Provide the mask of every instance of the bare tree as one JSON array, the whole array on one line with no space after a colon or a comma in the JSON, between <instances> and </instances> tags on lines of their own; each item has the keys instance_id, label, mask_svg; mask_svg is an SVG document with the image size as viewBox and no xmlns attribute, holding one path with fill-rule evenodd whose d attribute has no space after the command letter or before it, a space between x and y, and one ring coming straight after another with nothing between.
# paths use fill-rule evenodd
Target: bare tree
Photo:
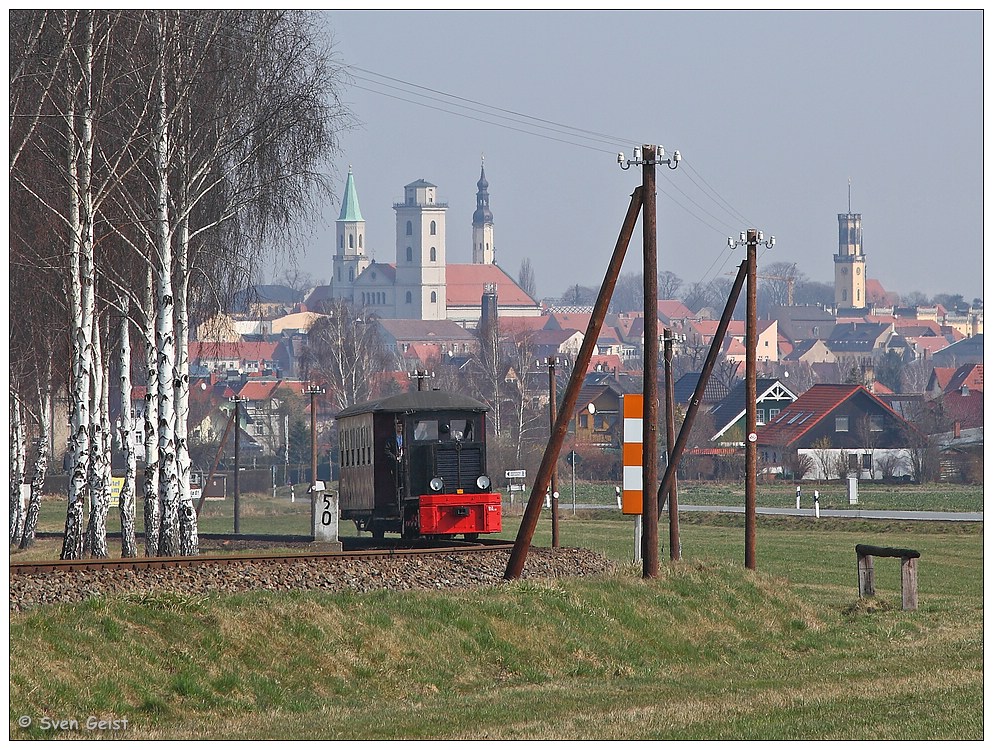
<instances>
[{"instance_id":1,"label":"bare tree","mask_svg":"<svg viewBox=\"0 0 993 750\"><path fill-rule=\"evenodd\" d=\"M325 384L330 398L338 410L370 400L378 394L382 373L392 370L392 356L384 345L374 318L365 309L354 309L345 300L335 299L324 309L325 316L314 322L308 333L308 343L300 358L304 379Z\"/></svg>"},{"instance_id":2,"label":"bare tree","mask_svg":"<svg viewBox=\"0 0 993 750\"><path fill-rule=\"evenodd\" d=\"M530 259L525 257L521 262L518 274L518 284L522 290L532 298L537 299L536 295L537 293L535 275Z\"/></svg>"},{"instance_id":3,"label":"bare tree","mask_svg":"<svg viewBox=\"0 0 993 750\"><path fill-rule=\"evenodd\" d=\"M683 280L672 271L665 270L659 274L658 283L658 293L660 299L677 299L681 288L683 287Z\"/></svg>"},{"instance_id":4,"label":"bare tree","mask_svg":"<svg viewBox=\"0 0 993 750\"><path fill-rule=\"evenodd\" d=\"M831 439L827 436L823 436L812 443L812 453L825 480L830 479L836 466Z\"/></svg>"}]
</instances>

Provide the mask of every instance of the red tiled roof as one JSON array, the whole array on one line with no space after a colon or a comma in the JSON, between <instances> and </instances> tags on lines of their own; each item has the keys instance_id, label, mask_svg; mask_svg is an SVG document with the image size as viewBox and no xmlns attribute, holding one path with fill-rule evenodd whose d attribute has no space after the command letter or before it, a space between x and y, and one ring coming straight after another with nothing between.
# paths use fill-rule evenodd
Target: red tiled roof
<instances>
[{"instance_id":1,"label":"red tiled roof","mask_svg":"<svg viewBox=\"0 0 993 750\"><path fill-rule=\"evenodd\" d=\"M957 371L957 368L951 367L933 367L931 379L934 380L938 388L943 392L946 388L951 379Z\"/></svg>"},{"instance_id":2,"label":"red tiled roof","mask_svg":"<svg viewBox=\"0 0 993 750\"><path fill-rule=\"evenodd\" d=\"M775 419L757 429L758 443L762 445L788 446L794 442L837 407L861 390L874 399L871 394L861 385L838 384L817 384L799 396L797 400L781 411Z\"/></svg>"},{"instance_id":3,"label":"red tiled roof","mask_svg":"<svg viewBox=\"0 0 993 750\"><path fill-rule=\"evenodd\" d=\"M496 284L498 306L516 306L537 307L537 302L525 292L508 274L495 264L448 264L446 268L446 300L448 306L480 306L485 284Z\"/></svg>"},{"instance_id":4,"label":"red tiled roof","mask_svg":"<svg viewBox=\"0 0 993 750\"><path fill-rule=\"evenodd\" d=\"M409 357L415 358L423 365L427 365L431 363L441 362L442 352L440 344L422 343L412 343L405 354Z\"/></svg>"},{"instance_id":5,"label":"red tiled roof","mask_svg":"<svg viewBox=\"0 0 993 750\"><path fill-rule=\"evenodd\" d=\"M714 320L703 320L701 321L693 321L689 324L698 332L705 337L711 338L716 334L720 321ZM739 320L730 320L728 326L726 335L740 338L746 336L745 321ZM757 322L757 333L760 334L777 321L763 320Z\"/></svg>"},{"instance_id":6,"label":"red tiled roof","mask_svg":"<svg viewBox=\"0 0 993 750\"><path fill-rule=\"evenodd\" d=\"M189 357L191 362L198 359L242 359L255 361L272 360L279 342L225 342L203 341L189 341Z\"/></svg>"},{"instance_id":7,"label":"red tiled roof","mask_svg":"<svg viewBox=\"0 0 993 750\"><path fill-rule=\"evenodd\" d=\"M598 366L603 370L620 372L622 368L622 361L618 355L593 355L590 360L587 372L591 372L596 371Z\"/></svg>"},{"instance_id":8,"label":"red tiled roof","mask_svg":"<svg viewBox=\"0 0 993 750\"><path fill-rule=\"evenodd\" d=\"M549 318L546 314L542 316L510 317L500 318L499 324L501 333L522 333L528 331L544 331Z\"/></svg>"},{"instance_id":9,"label":"red tiled roof","mask_svg":"<svg viewBox=\"0 0 993 750\"><path fill-rule=\"evenodd\" d=\"M282 383L282 381L260 381L250 380L245 383L238 392L238 396L253 401L264 401L270 399L273 393Z\"/></svg>"},{"instance_id":10,"label":"red tiled roof","mask_svg":"<svg viewBox=\"0 0 993 750\"><path fill-rule=\"evenodd\" d=\"M668 320L687 318L693 318L693 313L679 300L657 300L657 307L658 314Z\"/></svg>"},{"instance_id":11,"label":"red tiled roof","mask_svg":"<svg viewBox=\"0 0 993 750\"><path fill-rule=\"evenodd\" d=\"M584 313L551 313L545 327L550 329L573 330L584 332L588 329L592 314Z\"/></svg>"},{"instance_id":12,"label":"red tiled roof","mask_svg":"<svg viewBox=\"0 0 993 750\"><path fill-rule=\"evenodd\" d=\"M953 374L946 385L943 389L946 393L960 390L963 386L967 387L970 391L976 391L983 392L984 388L983 383L983 364L980 363L961 365Z\"/></svg>"},{"instance_id":13,"label":"red tiled roof","mask_svg":"<svg viewBox=\"0 0 993 750\"><path fill-rule=\"evenodd\" d=\"M958 391L950 391L942 397L942 404L945 418L951 422L957 422L962 429L969 429L984 426L984 405L983 392L976 390L964 395Z\"/></svg>"}]
</instances>

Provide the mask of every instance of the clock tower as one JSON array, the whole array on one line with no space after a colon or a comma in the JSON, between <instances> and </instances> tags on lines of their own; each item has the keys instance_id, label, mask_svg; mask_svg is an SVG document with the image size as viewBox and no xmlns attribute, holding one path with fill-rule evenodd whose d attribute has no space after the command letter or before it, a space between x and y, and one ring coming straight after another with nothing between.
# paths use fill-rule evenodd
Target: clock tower
<instances>
[{"instance_id":1,"label":"clock tower","mask_svg":"<svg viewBox=\"0 0 993 750\"><path fill-rule=\"evenodd\" d=\"M834 255L835 273L835 305L838 310L847 309L863 310L867 307L865 289L866 284L865 280L866 260L862 250L862 233L861 214L855 214L850 212L838 215L839 229L839 244L838 253Z\"/></svg>"}]
</instances>

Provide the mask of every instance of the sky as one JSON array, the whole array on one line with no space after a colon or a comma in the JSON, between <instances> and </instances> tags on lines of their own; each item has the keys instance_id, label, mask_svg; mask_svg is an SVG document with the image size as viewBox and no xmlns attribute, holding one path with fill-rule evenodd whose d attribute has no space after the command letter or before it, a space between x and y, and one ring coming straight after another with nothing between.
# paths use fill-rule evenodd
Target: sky
<instances>
[{"instance_id":1,"label":"sky","mask_svg":"<svg viewBox=\"0 0 993 750\"><path fill-rule=\"evenodd\" d=\"M776 237L776 245L759 253L759 268L790 261L811 280L832 284L840 212L861 213L868 275L890 291L983 297L983 16L979 11L390 11L324 11L338 63L350 66L342 97L359 124L343 134L332 177L336 194L299 257L299 268L326 284L330 271L338 203L350 165L354 173L370 254L381 263L395 261L395 202L402 200L404 185L422 178L438 186L439 200L447 202L447 262L471 262L471 224L482 156L485 160L494 224L497 263L515 279L525 257L534 269L538 296L557 297L574 284L599 288L641 169L621 170L616 155L648 142L682 154L678 168L658 171L658 266L692 283L734 272L745 250L728 248L727 238L753 227ZM622 272L641 273L642 247L640 221Z\"/></svg>"}]
</instances>

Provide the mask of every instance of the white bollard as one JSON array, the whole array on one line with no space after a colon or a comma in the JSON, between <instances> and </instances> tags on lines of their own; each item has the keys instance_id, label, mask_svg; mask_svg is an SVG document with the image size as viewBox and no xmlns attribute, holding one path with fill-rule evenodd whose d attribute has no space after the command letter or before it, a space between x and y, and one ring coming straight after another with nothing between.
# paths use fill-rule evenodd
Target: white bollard
<instances>
[{"instance_id":1,"label":"white bollard","mask_svg":"<svg viewBox=\"0 0 993 750\"><path fill-rule=\"evenodd\" d=\"M796 488L796 509L799 510L801 506L801 489L799 485Z\"/></svg>"},{"instance_id":2,"label":"white bollard","mask_svg":"<svg viewBox=\"0 0 993 750\"><path fill-rule=\"evenodd\" d=\"M819 493L816 489L814 492L814 503L815 517L818 518L820 517L819 512Z\"/></svg>"}]
</instances>

